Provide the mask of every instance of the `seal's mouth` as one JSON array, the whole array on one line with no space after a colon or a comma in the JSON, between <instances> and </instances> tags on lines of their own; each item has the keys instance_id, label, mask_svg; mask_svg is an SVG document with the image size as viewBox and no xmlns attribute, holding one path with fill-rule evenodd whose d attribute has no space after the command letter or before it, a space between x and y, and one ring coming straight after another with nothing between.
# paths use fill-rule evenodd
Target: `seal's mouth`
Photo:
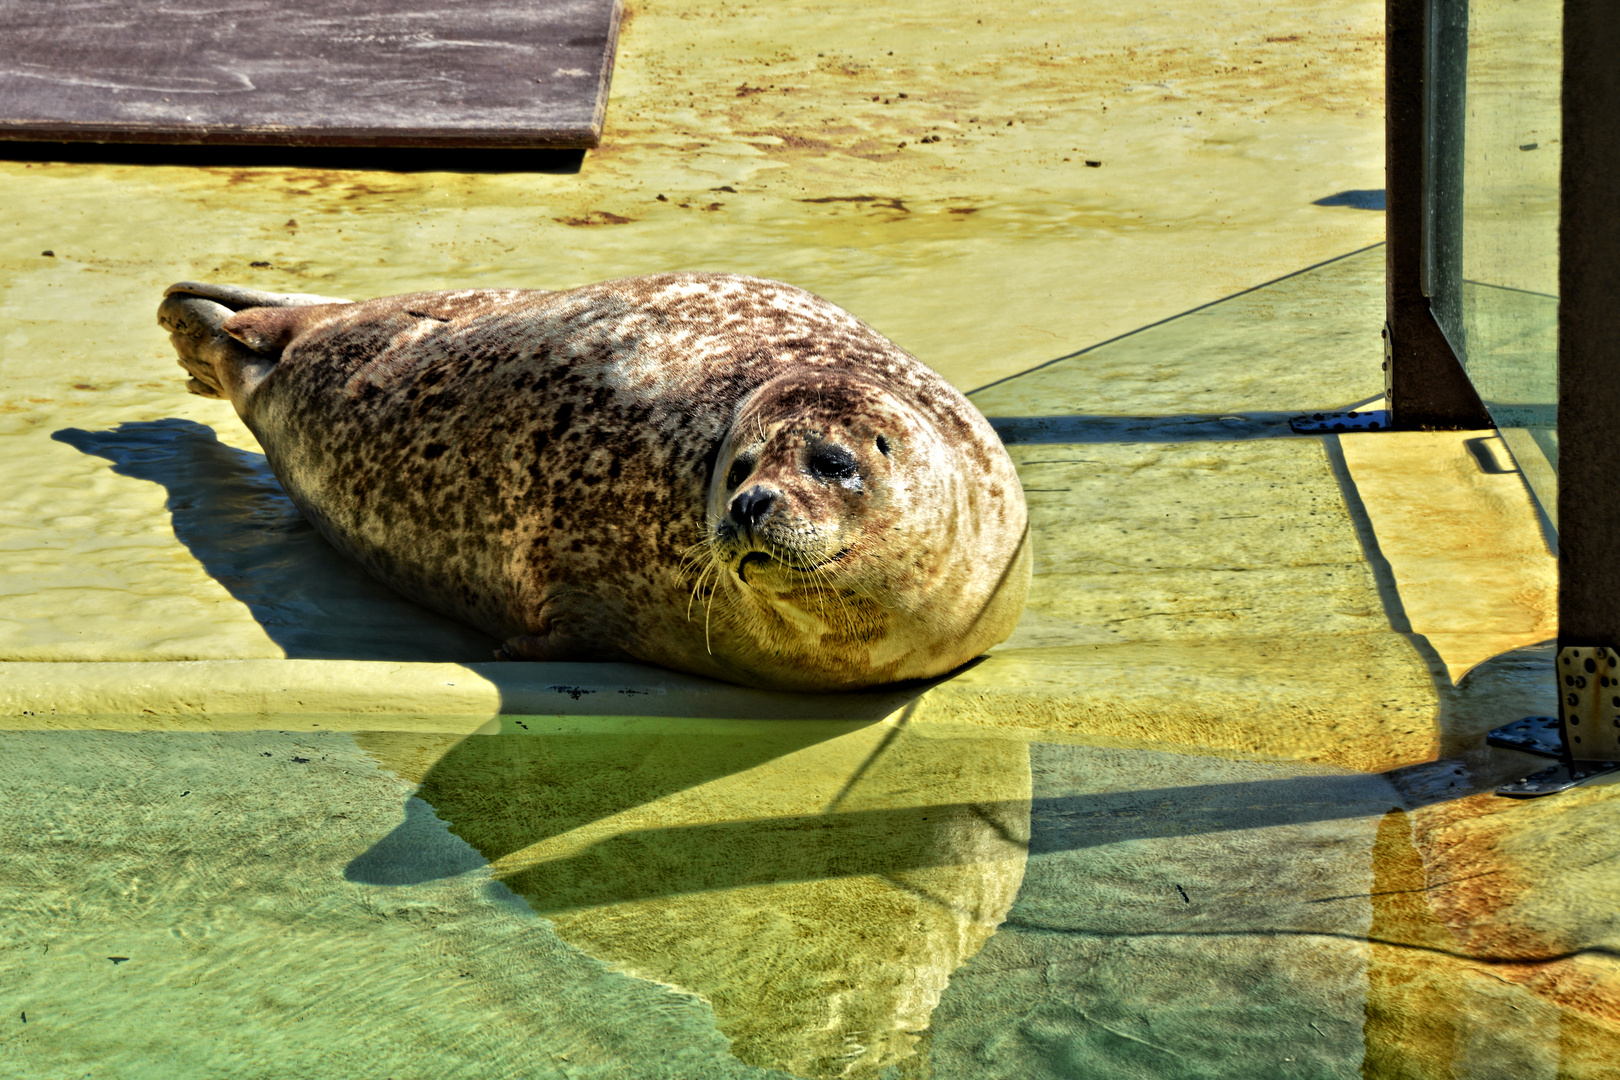
<instances>
[{"instance_id":1,"label":"seal's mouth","mask_svg":"<svg viewBox=\"0 0 1620 1080\"><path fill-rule=\"evenodd\" d=\"M746 553L739 562L736 568L737 575L744 583L748 583L748 573L751 567L764 570L773 565L784 569L802 574L811 574L837 563L850 552L845 547L824 560L808 565L800 565L771 555L763 551L756 550Z\"/></svg>"},{"instance_id":2,"label":"seal's mouth","mask_svg":"<svg viewBox=\"0 0 1620 1080\"><path fill-rule=\"evenodd\" d=\"M762 569L770 564L774 560L767 554L760 551L752 551L743 556L737 567L736 574L746 583L748 579L748 572L751 567L758 567Z\"/></svg>"}]
</instances>

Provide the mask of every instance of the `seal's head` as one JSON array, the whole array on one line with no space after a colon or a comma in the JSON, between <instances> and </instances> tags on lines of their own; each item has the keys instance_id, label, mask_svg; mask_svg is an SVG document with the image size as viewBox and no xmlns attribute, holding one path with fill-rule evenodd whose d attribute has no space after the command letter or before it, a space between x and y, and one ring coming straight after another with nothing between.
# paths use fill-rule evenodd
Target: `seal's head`
<instances>
[{"instance_id":1,"label":"seal's head","mask_svg":"<svg viewBox=\"0 0 1620 1080\"><path fill-rule=\"evenodd\" d=\"M706 502L708 537L700 547L692 619L704 623L706 649L747 681L792 689L840 689L936 675L955 668L1009 635L1022 610L1031 573L1025 507L1017 476L996 435L966 400L941 381L925 393L901 392L840 368L820 368L779 377L755 389L741 404L717 458Z\"/></svg>"}]
</instances>

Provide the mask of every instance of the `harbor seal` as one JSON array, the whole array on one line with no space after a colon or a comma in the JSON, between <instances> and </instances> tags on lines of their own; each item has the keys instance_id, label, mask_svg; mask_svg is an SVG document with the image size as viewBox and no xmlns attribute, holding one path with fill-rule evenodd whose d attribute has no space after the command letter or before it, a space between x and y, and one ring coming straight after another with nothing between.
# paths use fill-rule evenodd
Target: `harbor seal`
<instances>
[{"instance_id":1,"label":"harbor seal","mask_svg":"<svg viewBox=\"0 0 1620 1080\"><path fill-rule=\"evenodd\" d=\"M332 544L399 593L506 640L500 655L534 661L632 659L752 686L789 690L841 690L942 675L1009 635L1026 602L1031 562L1025 499L1012 463L988 422L943 378L838 306L783 283L726 274L671 273L609 281L565 291L471 290L408 294L360 302L186 282L168 288L158 313L197 394L228 399L259 441L288 496Z\"/></svg>"}]
</instances>

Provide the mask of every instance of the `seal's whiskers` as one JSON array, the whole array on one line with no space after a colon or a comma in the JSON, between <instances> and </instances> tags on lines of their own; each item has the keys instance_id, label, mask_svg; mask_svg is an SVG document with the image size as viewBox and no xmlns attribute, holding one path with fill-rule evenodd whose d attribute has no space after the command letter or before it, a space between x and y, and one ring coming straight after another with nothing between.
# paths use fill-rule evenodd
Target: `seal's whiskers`
<instances>
[{"instance_id":1,"label":"seal's whiskers","mask_svg":"<svg viewBox=\"0 0 1620 1080\"><path fill-rule=\"evenodd\" d=\"M718 565L715 561L711 560L702 567L697 576L690 594L686 614L687 621L691 621L692 606L711 572L718 570Z\"/></svg>"}]
</instances>

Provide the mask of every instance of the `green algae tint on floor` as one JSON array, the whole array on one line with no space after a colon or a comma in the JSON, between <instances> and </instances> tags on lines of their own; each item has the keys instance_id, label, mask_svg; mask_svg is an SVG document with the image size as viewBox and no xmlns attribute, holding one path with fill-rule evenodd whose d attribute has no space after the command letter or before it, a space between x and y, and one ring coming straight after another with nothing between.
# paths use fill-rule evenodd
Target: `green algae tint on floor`
<instances>
[{"instance_id":1,"label":"green algae tint on floor","mask_svg":"<svg viewBox=\"0 0 1620 1080\"><path fill-rule=\"evenodd\" d=\"M1290 414L1375 403L1381 392L1382 218L1337 195L1381 185L1381 6L1354 2L1143 13L1061 2L1028 12L925 1L886 7L631 4L602 146L574 173L337 170L308 167L0 163L9 228L0 241L0 548L0 1074L48 1077L1199 1077L1605 1077L1620 1058L1613 787L1520 804L1487 793L1533 763L1482 743L1491 726L1550 709L1551 564L1524 481L1486 433L1294 437ZM669 268L732 270L785 278L848 306L968 390L1006 439L1027 491L1037 554L1035 590L1019 630L981 662L930 688L830 697L753 692L632 665L492 664L487 640L390 595L332 554L289 506L250 437L221 404L187 397L152 315L161 287L185 277L356 296L465 284L552 287Z\"/></svg>"}]
</instances>

